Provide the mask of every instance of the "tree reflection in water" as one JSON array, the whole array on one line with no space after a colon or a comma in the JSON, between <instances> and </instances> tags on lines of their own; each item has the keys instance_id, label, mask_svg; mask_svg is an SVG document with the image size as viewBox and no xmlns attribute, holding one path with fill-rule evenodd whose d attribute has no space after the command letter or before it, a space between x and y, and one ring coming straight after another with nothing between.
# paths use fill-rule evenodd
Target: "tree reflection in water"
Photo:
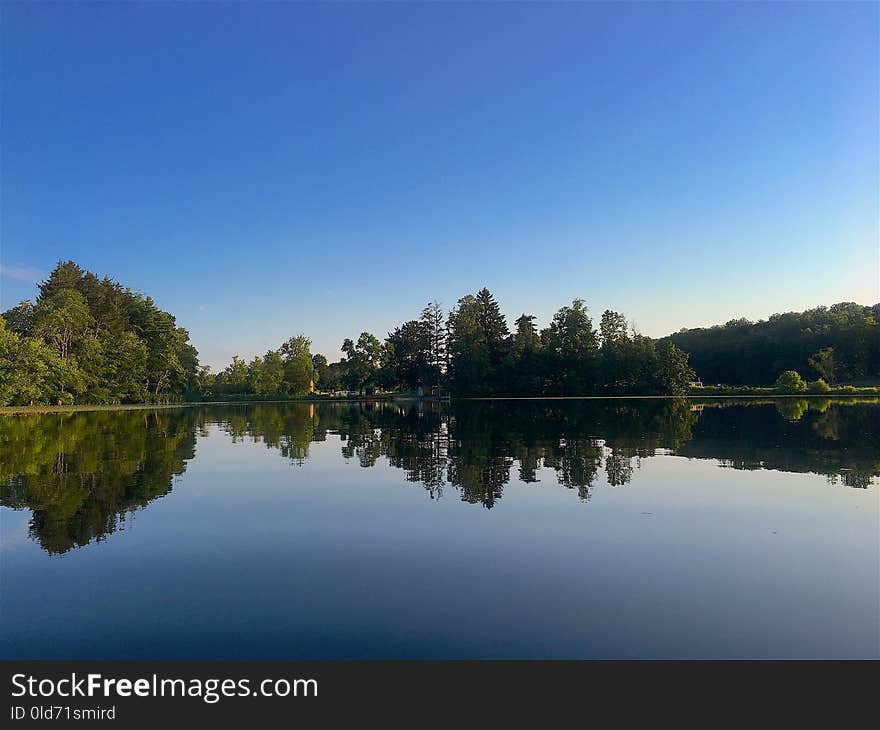
<instances>
[{"instance_id":1,"label":"tree reflection in water","mask_svg":"<svg viewBox=\"0 0 880 730\"><path fill-rule=\"evenodd\" d=\"M557 483L587 501L598 480L615 487L631 481L643 460L664 452L697 459L717 459L727 468L810 472L825 475L831 483L866 489L880 472L880 405L862 400L796 399L703 402L665 400L475 401L454 403L414 402L250 404L157 410L108 411L0 417L0 506L32 510L30 534L48 553L63 553L124 528L132 513L171 491L175 477L184 473L187 461L195 457L197 440L215 423L236 442L247 439L261 442L298 466L307 465L311 443L339 437L342 457L368 469L381 461L402 471L407 481L423 485L431 498L440 498L449 487L468 503L494 507L512 476L525 484L540 483L550 469Z\"/></svg>"}]
</instances>

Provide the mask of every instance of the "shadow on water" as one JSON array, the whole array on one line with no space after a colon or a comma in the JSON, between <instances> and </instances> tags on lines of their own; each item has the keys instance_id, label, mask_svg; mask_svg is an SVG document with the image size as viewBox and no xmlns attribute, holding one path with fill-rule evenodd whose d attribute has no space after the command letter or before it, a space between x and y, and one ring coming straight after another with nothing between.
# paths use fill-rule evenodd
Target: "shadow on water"
<instances>
[{"instance_id":1,"label":"shadow on water","mask_svg":"<svg viewBox=\"0 0 880 730\"><path fill-rule=\"evenodd\" d=\"M722 466L737 469L766 469L823 474L830 483L866 489L880 473L880 405L862 400L788 399L775 401L701 402L677 400L497 401L453 403L254 404L181 409L10 416L0 419L0 506L31 510L30 534L48 553L63 553L124 528L132 513L171 492L175 476L183 475L188 461L195 457L197 438L215 424L235 441L258 440L299 466L308 465L310 444L338 436L342 457L368 469L381 461L403 471L406 481L421 484L432 499L451 489L465 502L493 508L511 479L533 484L551 478L586 501L598 480L614 487L632 481L643 460L668 452L689 458L719 460Z\"/></svg>"}]
</instances>

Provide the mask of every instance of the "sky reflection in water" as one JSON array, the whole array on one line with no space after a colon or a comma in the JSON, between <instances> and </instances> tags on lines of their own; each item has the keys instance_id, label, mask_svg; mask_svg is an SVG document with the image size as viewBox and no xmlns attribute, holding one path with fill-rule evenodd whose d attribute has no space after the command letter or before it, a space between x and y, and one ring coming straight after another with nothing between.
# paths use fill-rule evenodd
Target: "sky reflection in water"
<instances>
[{"instance_id":1,"label":"sky reflection in water","mask_svg":"<svg viewBox=\"0 0 880 730\"><path fill-rule=\"evenodd\" d=\"M770 403L723 406L672 401L472 402L450 406L285 404L3 417L0 421L0 562L1 656L42 658L633 657L878 657L878 492L880 405L789 399Z\"/></svg>"}]
</instances>

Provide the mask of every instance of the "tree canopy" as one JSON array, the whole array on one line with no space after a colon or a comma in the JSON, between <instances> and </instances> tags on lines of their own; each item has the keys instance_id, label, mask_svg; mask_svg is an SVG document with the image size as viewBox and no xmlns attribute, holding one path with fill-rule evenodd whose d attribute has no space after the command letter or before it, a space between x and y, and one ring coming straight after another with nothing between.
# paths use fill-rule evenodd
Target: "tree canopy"
<instances>
[{"instance_id":1,"label":"tree canopy","mask_svg":"<svg viewBox=\"0 0 880 730\"><path fill-rule=\"evenodd\" d=\"M156 402L181 398L197 388L198 356L186 330L177 326L174 316L157 307L151 298L126 288L107 277L102 279L71 261L59 262L46 281L40 283L36 302L25 301L4 313L0 327L0 405L92 403Z\"/></svg>"},{"instance_id":2,"label":"tree canopy","mask_svg":"<svg viewBox=\"0 0 880 730\"><path fill-rule=\"evenodd\" d=\"M723 325L680 331L666 338L690 355L691 364L704 382L737 385L771 385L782 371L793 370L805 376L819 377L828 382L872 380L880 376L880 303L871 307L845 301L828 307L818 307L802 312L775 314L765 320L754 322L744 319L732 320Z\"/></svg>"}]
</instances>

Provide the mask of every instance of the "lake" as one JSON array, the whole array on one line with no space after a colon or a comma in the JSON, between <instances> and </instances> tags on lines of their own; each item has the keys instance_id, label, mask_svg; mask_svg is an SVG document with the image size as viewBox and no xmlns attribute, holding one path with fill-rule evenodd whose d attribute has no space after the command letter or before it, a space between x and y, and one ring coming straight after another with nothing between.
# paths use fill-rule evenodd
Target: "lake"
<instances>
[{"instance_id":1,"label":"lake","mask_svg":"<svg viewBox=\"0 0 880 730\"><path fill-rule=\"evenodd\" d=\"M879 657L880 508L880 406L875 402L788 398L775 401L573 400L258 404L0 416L0 658L128 658L137 659Z\"/></svg>"}]
</instances>

